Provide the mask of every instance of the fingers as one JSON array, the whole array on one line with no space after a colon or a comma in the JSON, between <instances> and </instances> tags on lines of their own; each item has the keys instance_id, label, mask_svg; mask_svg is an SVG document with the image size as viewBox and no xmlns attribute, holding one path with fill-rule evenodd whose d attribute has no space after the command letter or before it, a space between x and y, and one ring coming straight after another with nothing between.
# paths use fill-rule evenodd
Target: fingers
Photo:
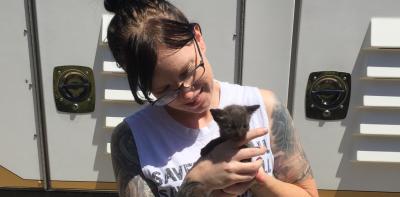
<instances>
[{"instance_id":1,"label":"fingers","mask_svg":"<svg viewBox=\"0 0 400 197\"><path fill-rule=\"evenodd\" d=\"M231 158L238 161L240 161L245 159L249 159L253 157L257 157L263 155L267 152L267 148L263 146L259 147L243 148L241 149L237 152L238 153Z\"/></svg>"},{"instance_id":2,"label":"fingers","mask_svg":"<svg viewBox=\"0 0 400 197\"><path fill-rule=\"evenodd\" d=\"M255 160L257 161L249 162L236 162L232 171L233 171L237 174L244 177L241 177L240 181L246 181L250 180L256 176L263 163L263 160Z\"/></svg>"},{"instance_id":3,"label":"fingers","mask_svg":"<svg viewBox=\"0 0 400 197\"><path fill-rule=\"evenodd\" d=\"M257 173L256 177L255 175L255 180L259 183L265 183L267 178L267 176L270 176L267 174L266 173L262 167L261 167Z\"/></svg>"},{"instance_id":4,"label":"fingers","mask_svg":"<svg viewBox=\"0 0 400 197\"><path fill-rule=\"evenodd\" d=\"M241 140L236 142L237 147L240 147L248 143L253 139L260 137L268 133L268 130L265 128L257 128L252 130L251 130L246 133L246 135L245 139Z\"/></svg>"}]
</instances>

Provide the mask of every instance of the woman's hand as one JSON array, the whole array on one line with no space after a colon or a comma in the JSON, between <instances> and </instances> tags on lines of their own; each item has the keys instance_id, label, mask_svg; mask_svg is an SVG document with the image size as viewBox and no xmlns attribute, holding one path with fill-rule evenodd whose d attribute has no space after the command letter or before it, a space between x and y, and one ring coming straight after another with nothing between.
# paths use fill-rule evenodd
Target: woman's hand
<instances>
[{"instance_id":1,"label":"woman's hand","mask_svg":"<svg viewBox=\"0 0 400 197\"><path fill-rule=\"evenodd\" d=\"M200 184L205 192L209 193L215 190L223 190L219 192L224 192L230 194L240 194L247 190L247 188L251 186L250 182L254 179L262 165L262 160L258 160L249 162L240 162L242 160L263 155L266 151L266 147L239 148L256 138L264 135L268 132L264 127L248 131L244 140L238 141L228 140L216 146L207 156L200 158L186 176L185 183L196 182Z\"/></svg>"}]
</instances>

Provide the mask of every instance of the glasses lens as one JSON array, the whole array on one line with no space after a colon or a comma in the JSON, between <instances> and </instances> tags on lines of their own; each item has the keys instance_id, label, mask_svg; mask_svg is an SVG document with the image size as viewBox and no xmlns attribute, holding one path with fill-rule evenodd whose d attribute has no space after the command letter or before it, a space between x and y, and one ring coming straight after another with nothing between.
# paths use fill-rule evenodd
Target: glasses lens
<instances>
[{"instance_id":1,"label":"glasses lens","mask_svg":"<svg viewBox=\"0 0 400 197\"><path fill-rule=\"evenodd\" d=\"M154 102L153 101L152 105L159 106L164 106L168 104L174 100L175 98L176 100L177 94L178 96L180 90L178 89L179 90L170 91L168 92L163 96L158 99Z\"/></svg>"},{"instance_id":2,"label":"glasses lens","mask_svg":"<svg viewBox=\"0 0 400 197\"><path fill-rule=\"evenodd\" d=\"M188 73L187 77L183 80L183 86L186 88L190 87L200 79L201 79L204 74L204 67L201 65L197 65L192 71L188 72Z\"/></svg>"},{"instance_id":3,"label":"glasses lens","mask_svg":"<svg viewBox=\"0 0 400 197\"><path fill-rule=\"evenodd\" d=\"M202 64L196 67L193 71L189 72L189 77L188 77L184 80L182 85L179 89L175 90L168 91L165 95L161 97L153 103L153 105L158 106L164 106L168 104L177 98L181 91L191 91L192 89L196 89L198 84L197 83L201 80L204 75L205 71L204 65Z\"/></svg>"},{"instance_id":4,"label":"glasses lens","mask_svg":"<svg viewBox=\"0 0 400 197\"><path fill-rule=\"evenodd\" d=\"M196 84L199 80L201 80L204 75L205 71L204 65L202 62L202 64L197 66L196 71L194 73L193 77L193 81L192 86Z\"/></svg>"}]
</instances>

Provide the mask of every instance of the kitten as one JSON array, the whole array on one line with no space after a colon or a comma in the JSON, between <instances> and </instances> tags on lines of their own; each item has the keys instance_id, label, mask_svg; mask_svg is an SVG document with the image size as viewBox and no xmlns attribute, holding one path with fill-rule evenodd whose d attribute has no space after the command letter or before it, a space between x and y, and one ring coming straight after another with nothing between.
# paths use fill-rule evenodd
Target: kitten
<instances>
[{"instance_id":1,"label":"kitten","mask_svg":"<svg viewBox=\"0 0 400 197\"><path fill-rule=\"evenodd\" d=\"M219 127L220 131L220 137L216 138L209 142L206 146L202 148L201 152L201 156L205 156L211 151L219 144L227 140L231 139L237 141L244 139L246 134L249 129L249 123L251 116L259 107L259 105L246 106L234 105L230 105L222 109L210 109L212 115L214 119L217 123ZM251 146L249 143L247 147Z\"/></svg>"}]
</instances>

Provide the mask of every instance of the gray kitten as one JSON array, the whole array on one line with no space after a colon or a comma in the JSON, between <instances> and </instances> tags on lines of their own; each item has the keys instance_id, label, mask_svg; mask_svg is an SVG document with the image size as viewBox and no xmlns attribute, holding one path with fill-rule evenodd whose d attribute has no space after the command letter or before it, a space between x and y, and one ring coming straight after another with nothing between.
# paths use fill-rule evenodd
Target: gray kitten
<instances>
[{"instance_id":1,"label":"gray kitten","mask_svg":"<svg viewBox=\"0 0 400 197\"><path fill-rule=\"evenodd\" d=\"M227 140L231 139L237 141L244 139L246 134L249 129L249 123L251 116L259 107L259 105L244 106L238 105L229 105L222 109L210 109L212 115L214 119L217 123L219 127L220 131L220 137L216 138L209 142L206 146L202 148L201 152L201 156L205 156L211 151L219 144Z\"/></svg>"}]
</instances>

